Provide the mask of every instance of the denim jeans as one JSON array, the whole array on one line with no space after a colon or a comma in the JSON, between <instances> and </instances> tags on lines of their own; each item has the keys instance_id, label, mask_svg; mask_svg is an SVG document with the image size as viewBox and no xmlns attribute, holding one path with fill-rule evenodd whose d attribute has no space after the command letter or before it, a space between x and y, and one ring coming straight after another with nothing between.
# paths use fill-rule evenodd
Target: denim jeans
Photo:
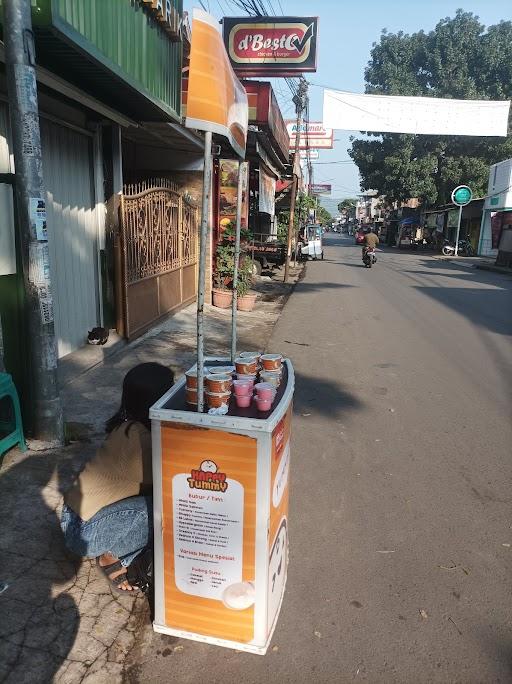
<instances>
[{"instance_id":1,"label":"denim jeans","mask_svg":"<svg viewBox=\"0 0 512 684\"><path fill-rule=\"evenodd\" d=\"M78 556L91 558L97 557L107 552L120 559L123 566L128 567L135 557L152 541L153 533L153 518L152 497L137 496L124 499L104 507L97 512L93 517L86 521L82 520L72 509L64 504L61 517L61 525L67 547Z\"/></svg>"}]
</instances>

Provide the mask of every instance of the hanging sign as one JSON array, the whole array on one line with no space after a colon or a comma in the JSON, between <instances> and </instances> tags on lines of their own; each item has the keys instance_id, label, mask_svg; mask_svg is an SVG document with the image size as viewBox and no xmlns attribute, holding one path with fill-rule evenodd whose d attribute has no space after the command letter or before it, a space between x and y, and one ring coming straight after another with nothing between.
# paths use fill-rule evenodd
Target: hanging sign
<instances>
[{"instance_id":1,"label":"hanging sign","mask_svg":"<svg viewBox=\"0 0 512 684\"><path fill-rule=\"evenodd\" d=\"M248 103L246 91L233 72L214 18L200 10L194 8L193 13L191 49L187 101L187 113L185 123L187 127L219 134L227 138L235 152L243 158L245 153L248 125Z\"/></svg>"},{"instance_id":2,"label":"hanging sign","mask_svg":"<svg viewBox=\"0 0 512 684\"><path fill-rule=\"evenodd\" d=\"M299 150L312 149L333 149L333 129L324 127L323 122L313 122L303 122L300 126ZM297 122L294 120L287 120L286 125L290 139L290 149L294 150L297 128Z\"/></svg>"},{"instance_id":3,"label":"hanging sign","mask_svg":"<svg viewBox=\"0 0 512 684\"><path fill-rule=\"evenodd\" d=\"M331 184L311 184L309 187L311 193L314 194L330 195L332 191L332 188Z\"/></svg>"},{"instance_id":4,"label":"hanging sign","mask_svg":"<svg viewBox=\"0 0 512 684\"><path fill-rule=\"evenodd\" d=\"M276 181L274 177L265 172L263 165L260 164L259 175L259 211L274 216L275 212L275 199Z\"/></svg>"},{"instance_id":5,"label":"hanging sign","mask_svg":"<svg viewBox=\"0 0 512 684\"><path fill-rule=\"evenodd\" d=\"M319 151L315 149L311 150L300 150L299 154L301 160L305 160L307 159L314 160L318 160L319 158Z\"/></svg>"},{"instance_id":6,"label":"hanging sign","mask_svg":"<svg viewBox=\"0 0 512 684\"><path fill-rule=\"evenodd\" d=\"M281 77L316 71L318 17L269 17L243 17L239 18L227 17L223 19L224 40L233 68L239 73L250 76Z\"/></svg>"}]
</instances>

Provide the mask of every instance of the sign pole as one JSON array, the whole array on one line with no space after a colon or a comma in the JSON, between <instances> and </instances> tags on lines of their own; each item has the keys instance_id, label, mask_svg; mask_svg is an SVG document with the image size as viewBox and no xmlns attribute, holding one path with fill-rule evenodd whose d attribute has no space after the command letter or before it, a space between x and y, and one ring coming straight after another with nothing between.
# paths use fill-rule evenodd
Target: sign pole
<instances>
[{"instance_id":1,"label":"sign pole","mask_svg":"<svg viewBox=\"0 0 512 684\"><path fill-rule=\"evenodd\" d=\"M302 221L302 208L299 204L297 227L294 232L296 248L294 251L294 257L293 264L294 268L296 268L298 263L297 258L298 257L297 252L298 238L300 234L300 228Z\"/></svg>"},{"instance_id":2,"label":"sign pole","mask_svg":"<svg viewBox=\"0 0 512 684\"><path fill-rule=\"evenodd\" d=\"M459 185L452 191L451 198L452 202L458 206L459 206L459 212L457 230L456 235L454 255L458 257L458 250L463 207L472 201L472 191L467 185Z\"/></svg>"},{"instance_id":3,"label":"sign pole","mask_svg":"<svg viewBox=\"0 0 512 684\"><path fill-rule=\"evenodd\" d=\"M233 286L232 311L231 357L233 365L236 357L237 335L237 307L238 295L237 291L240 251L240 243L241 221L243 193L246 177L246 164L243 162L239 162L238 176L236 219L235 248L234 255Z\"/></svg>"},{"instance_id":4,"label":"sign pole","mask_svg":"<svg viewBox=\"0 0 512 684\"><path fill-rule=\"evenodd\" d=\"M209 211L211 190L212 162L211 150L212 144L212 135L211 131L205 131L205 138L202 202L200 231L199 238L198 294L197 299L197 412L202 413L204 409L204 316L205 282L206 250L208 234Z\"/></svg>"},{"instance_id":5,"label":"sign pole","mask_svg":"<svg viewBox=\"0 0 512 684\"><path fill-rule=\"evenodd\" d=\"M305 96L307 95L307 84L305 80L301 80L298 93L294 98L297 113L296 128L293 169L293 176L291 197L289 223L287 241L287 250L285 266L284 281L288 283L291 255L292 234L294 230L294 222L296 199L298 187L298 176L295 172L298 166L300 170L299 158L300 152L300 138L302 119L302 113L304 105ZM298 245L296 240L295 250L297 250Z\"/></svg>"},{"instance_id":6,"label":"sign pole","mask_svg":"<svg viewBox=\"0 0 512 684\"><path fill-rule=\"evenodd\" d=\"M15 166L15 186L16 203L19 222L19 242L24 290L27 327L26 335L29 341L29 358L25 359L30 381L28 403L31 407L32 435L38 439L62 444L64 440L63 414L57 383L57 349L51 288L48 241L46 222L45 190L44 189L37 89L35 70L36 65L34 39L32 29L31 4L30 0L4 0L4 31L7 86Z\"/></svg>"},{"instance_id":7,"label":"sign pole","mask_svg":"<svg viewBox=\"0 0 512 684\"><path fill-rule=\"evenodd\" d=\"M458 223L456 235L455 246L455 250L454 255L458 257L458 250L460 231L461 226L462 214L463 207L461 204L459 207Z\"/></svg>"}]
</instances>

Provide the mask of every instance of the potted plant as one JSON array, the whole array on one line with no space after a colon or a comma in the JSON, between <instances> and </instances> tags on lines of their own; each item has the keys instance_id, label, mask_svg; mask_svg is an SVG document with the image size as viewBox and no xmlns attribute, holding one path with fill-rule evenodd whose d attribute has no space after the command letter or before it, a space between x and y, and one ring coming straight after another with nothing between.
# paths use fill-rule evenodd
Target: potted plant
<instances>
[{"instance_id":1,"label":"potted plant","mask_svg":"<svg viewBox=\"0 0 512 684\"><path fill-rule=\"evenodd\" d=\"M252 275L253 271L252 260L248 255L242 255L239 262L237 289L237 309L241 311L252 311L255 305L257 293L250 293L250 287L252 283Z\"/></svg>"},{"instance_id":2,"label":"potted plant","mask_svg":"<svg viewBox=\"0 0 512 684\"><path fill-rule=\"evenodd\" d=\"M212 292L212 297L213 305L222 308L230 308L233 296L232 288L234 265L234 246L227 244L219 243L216 250L216 254L214 276L214 286Z\"/></svg>"}]
</instances>

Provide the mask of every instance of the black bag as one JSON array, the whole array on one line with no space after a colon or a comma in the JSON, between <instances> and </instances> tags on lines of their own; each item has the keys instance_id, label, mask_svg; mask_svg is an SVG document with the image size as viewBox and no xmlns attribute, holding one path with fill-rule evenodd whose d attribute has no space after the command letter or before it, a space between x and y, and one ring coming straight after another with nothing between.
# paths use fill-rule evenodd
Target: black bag
<instances>
[{"instance_id":1,"label":"black bag","mask_svg":"<svg viewBox=\"0 0 512 684\"><path fill-rule=\"evenodd\" d=\"M148 594L152 586L153 578L153 549L150 547L146 547L132 562L127 569L127 579L130 584L140 589L143 593Z\"/></svg>"}]
</instances>

